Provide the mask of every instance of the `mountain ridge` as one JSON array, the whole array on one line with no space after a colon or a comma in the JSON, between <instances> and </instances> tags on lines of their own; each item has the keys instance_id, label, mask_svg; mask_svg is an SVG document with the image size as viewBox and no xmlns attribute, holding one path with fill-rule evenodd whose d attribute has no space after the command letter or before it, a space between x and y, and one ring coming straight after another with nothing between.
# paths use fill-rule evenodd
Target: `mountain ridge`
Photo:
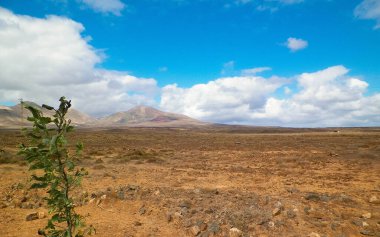
<instances>
[{"instance_id":1,"label":"mountain ridge","mask_svg":"<svg viewBox=\"0 0 380 237\"><path fill-rule=\"evenodd\" d=\"M191 118L185 115L167 112L165 112L149 106L139 105L128 110L114 113L102 118L95 118L78 110L71 108L68 113L67 118L72 120L73 124L80 127L190 127L207 125L207 123ZM25 119L31 114L26 109L22 110L20 104L12 106L6 106L0 105L0 128L16 128L22 126L29 126L32 124ZM52 116L52 112L45 109L33 102L29 101L23 102L41 110L45 115Z\"/></svg>"}]
</instances>

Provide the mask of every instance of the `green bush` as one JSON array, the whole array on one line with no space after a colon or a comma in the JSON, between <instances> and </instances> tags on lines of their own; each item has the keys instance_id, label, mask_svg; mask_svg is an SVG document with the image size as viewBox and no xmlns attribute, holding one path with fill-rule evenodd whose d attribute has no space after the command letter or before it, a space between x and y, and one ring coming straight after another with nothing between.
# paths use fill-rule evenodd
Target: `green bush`
<instances>
[{"instance_id":1,"label":"green bush","mask_svg":"<svg viewBox=\"0 0 380 237\"><path fill-rule=\"evenodd\" d=\"M31 145L27 146L21 143L19 153L24 156L29 165L29 170L43 170L42 176L32 175L33 184L30 188L46 188L48 194L46 198L49 210L52 215L46 227L38 231L39 235L54 237L81 237L90 234L95 231L92 226L86 227L83 216L76 213L74 209L75 205L73 199L70 194L73 189L81 185L81 180L87 173L83 168L77 169L74 160L79 156L83 146L80 142L76 146L76 152L74 156L70 156L67 146L66 134L75 128L71 125L71 120L66 120L65 116L71 106L71 101L66 100L65 97L61 97L58 109L52 107L47 105L42 105L43 108L54 112L53 117L45 117L40 110L30 105L23 104L24 107L31 112L32 116L27 119L33 123L33 129L25 129L26 135L29 139Z\"/></svg>"}]
</instances>

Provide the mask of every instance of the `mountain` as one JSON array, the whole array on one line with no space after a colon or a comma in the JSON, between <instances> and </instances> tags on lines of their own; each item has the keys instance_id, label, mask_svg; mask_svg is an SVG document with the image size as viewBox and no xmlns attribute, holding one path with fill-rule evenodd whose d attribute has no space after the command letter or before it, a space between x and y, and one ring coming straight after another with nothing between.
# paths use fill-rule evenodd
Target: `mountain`
<instances>
[{"instance_id":1,"label":"mountain","mask_svg":"<svg viewBox=\"0 0 380 237\"><path fill-rule=\"evenodd\" d=\"M9 106L0 106L0 128L16 128L18 127L32 124L25 119L32 114L26 109L22 109L20 104L16 104L18 105L7 107ZM71 107L67 115L67 118L72 120L72 125L84 125L90 123L94 123L95 119L88 115L72 108ZM38 109L42 110L43 114L46 115L52 116L53 112L45 109L33 102L25 101L24 103L34 107Z\"/></svg>"},{"instance_id":2,"label":"mountain","mask_svg":"<svg viewBox=\"0 0 380 237\"><path fill-rule=\"evenodd\" d=\"M119 112L100 119L96 119L86 114L72 108L71 107L68 113L67 118L72 120L72 124L75 125L85 127L193 127L205 125L207 124L184 115L160 111L151 107L141 106L137 106L125 112ZM25 108L22 110L21 105L20 104L13 106L0 106L0 128L18 128L21 126L27 126L32 124L25 119L31 114ZM25 103L41 110L46 115L52 116L53 112L45 109L33 102L25 101Z\"/></svg>"},{"instance_id":3,"label":"mountain","mask_svg":"<svg viewBox=\"0 0 380 237\"><path fill-rule=\"evenodd\" d=\"M98 120L96 123L99 126L119 126L142 127L186 127L199 126L206 125L206 123L196 120L184 115L172 113L164 112L151 107L143 106L137 106L125 112L119 112L103 118Z\"/></svg>"}]
</instances>

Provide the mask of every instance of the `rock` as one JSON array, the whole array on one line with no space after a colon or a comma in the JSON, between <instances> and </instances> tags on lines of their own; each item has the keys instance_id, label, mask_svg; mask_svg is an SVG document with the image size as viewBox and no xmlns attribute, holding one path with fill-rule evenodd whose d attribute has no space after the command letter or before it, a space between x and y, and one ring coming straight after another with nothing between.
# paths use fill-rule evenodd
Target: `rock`
<instances>
[{"instance_id":1,"label":"rock","mask_svg":"<svg viewBox=\"0 0 380 237\"><path fill-rule=\"evenodd\" d=\"M370 225L368 223L363 221L362 224L363 227L368 227Z\"/></svg>"},{"instance_id":2,"label":"rock","mask_svg":"<svg viewBox=\"0 0 380 237\"><path fill-rule=\"evenodd\" d=\"M359 219L356 219L352 221L352 225L353 224L357 226L362 227L363 225L363 221Z\"/></svg>"},{"instance_id":3,"label":"rock","mask_svg":"<svg viewBox=\"0 0 380 237\"><path fill-rule=\"evenodd\" d=\"M31 221L39 219L42 219L46 217L45 213L43 212L37 212L29 214L26 217L26 221Z\"/></svg>"},{"instance_id":4,"label":"rock","mask_svg":"<svg viewBox=\"0 0 380 237\"><path fill-rule=\"evenodd\" d=\"M43 212L37 212L38 219L42 219L46 217L46 214Z\"/></svg>"},{"instance_id":5,"label":"rock","mask_svg":"<svg viewBox=\"0 0 380 237\"><path fill-rule=\"evenodd\" d=\"M172 214L171 213L167 213L166 216L167 221L168 223L172 221Z\"/></svg>"},{"instance_id":6,"label":"rock","mask_svg":"<svg viewBox=\"0 0 380 237\"><path fill-rule=\"evenodd\" d=\"M137 221L135 221L134 224L136 226L141 226L143 224L141 222Z\"/></svg>"},{"instance_id":7,"label":"rock","mask_svg":"<svg viewBox=\"0 0 380 237\"><path fill-rule=\"evenodd\" d=\"M296 215L297 215L295 210L293 209L289 210L286 212L288 218L292 219L296 217Z\"/></svg>"},{"instance_id":8,"label":"rock","mask_svg":"<svg viewBox=\"0 0 380 237\"><path fill-rule=\"evenodd\" d=\"M220 227L218 223L214 222L212 222L208 227L208 231L212 233L218 233L220 231Z\"/></svg>"},{"instance_id":9,"label":"rock","mask_svg":"<svg viewBox=\"0 0 380 237\"><path fill-rule=\"evenodd\" d=\"M275 227L275 223L273 221L269 221L268 224L269 229L270 228L274 228Z\"/></svg>"},{"instance_id":10,"label":"rock","mask_svg":"<svg viewBox=\"0 0 380 237\"><path fill-rule=\"evenodd\" d=\"M377 196L373 195L369 198L369 203L376 204L380 204L380 200Z\"/></svg>"},{"instance_id":11,"label":"rock","mask_svg":"<svg viewBox=\"0 0 380 237\"><path fill-rule=\"evenodd\" d=\"M100 197L101 200L105 200L107 197L107 195L105 194Z\"/></svg>"},{"instance_id":12,"label":"rock","mask_svg":"<svg viewBox=\"0 0 380 237\"><path fill-rule=\"evenodd\" d=\"M375 236L375 233L369 230L363 230L359 232L363 235L370 236Z\"/></svg>"},{"instance_id":13,"label":"rock","mask_svg":"<svg viewBox=\"0 0 380 237\"><path fill-rule=\"evenodd\" d=\"M142 215L144 215L146 213L146 209L143 205L139 210L139 214Z\"/></svg>"},{"instance_id":14,"label":"rock","mask_svg":"<svg viewBox=\"0 0 380 237\"><path fill-rule=\"evenodd\" d=\"M366 219L370 219L372 216L372 214L368 212L363 214L362 213L361 217Z\"/></svg>"},{"instance_id":15,"label":"rock","mask_svg":"<svg viewBox=\"0 0 380 237\"><path fill-rule=\"evenodd\" d=\"M158 196L160 194L160 190L156 190L154 193L154 195Z\"/></svg>"},{"instance_id":16,"label":"rock","mask_svg":"<svg viewBox=\"0 0 380 237\"><path fill-rule=\"evenodd\" d=\"M316 193L309 193L305 195L305 198L306 200L319 201L321 200L320 196Z\"/></svg>"},{"instance_id":17,"label":"rock","mask_svg":"<svg viewBox=\"0 0 380 237\"><path fill-rule=\"evenodd\" d=\"M281 209L277 207L272 211L272 215L275 216L279 215L281 213Z\"/></svg>"},{"instance_id":18,"label":"rock","mask_svg":"<svg viewBox=\"0 0 380 237\"><path fill-rule=\"evenodd\" d=\"M179 205L179 207L184 208L190 208L191 207L191 203L189 201L185 200L186 201L182 201Z\"/></svg>"},{"instance_id":19,"label":"rock","mask_svg":"<svg viewBox=\"0 0 380 237\"><path fill-rule=\"evenodd\" d=\"M241 237L243 236L243 232L237 228L231 228L229 231L229 236L232 237Z\"/></svg>"},{"instance_id":20,"label":"rock","mask_svg":"<svg viewBox=\"0 0 380 237\"><path fill-rule=\"evenodd\" d=\"M313 232L307 235L309 236L306 237L320 237L320 235L318 233L314 232Z\"/></svg>"},{"instance_id":21,"label":"rock","mask_svg":"<svg viewBox=\"0 0 380 237\"><path fill-rule=\"evenodd\" d=\"M195 236L196 236L201 232L200 228L196 225L194 227L193 225L190 229L190 232Z\"/></svg>"}]
</instances>

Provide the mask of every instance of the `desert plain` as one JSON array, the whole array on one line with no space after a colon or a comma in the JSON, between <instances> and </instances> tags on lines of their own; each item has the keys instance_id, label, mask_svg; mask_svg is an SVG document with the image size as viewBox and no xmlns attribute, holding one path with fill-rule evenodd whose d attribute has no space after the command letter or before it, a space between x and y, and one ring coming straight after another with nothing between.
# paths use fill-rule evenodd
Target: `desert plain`
<instances>
[{"instance_id":1,"label":"desert plain","mask_svg":"<svg viewBox=\"0 0 380 237\"><path fill-rule=\"evenodd\" d=\"M96 236L130 237L135 236L202 236L297 236L324 237L380 236L380 128L301 129L225 127L206 127L200 128L136 128L114 129L78 129L69 136L72 148L77 140L85 143L82 157L77 161L79 166L87 169L90 173L83 181L82 188L73 192L77 205L77 211L86 217L86 221L97 229ZM20 236L25 237L37 236L37 230L45 226L47 221L46 217L30 221L26 221L26 216L35 212L42 212L48 215L47 208L43 200L44 190L29 189L31 172L22 159L16 155L18 143L27 142L19 130L8 130L2 129L0 135L0 237Z\"/></svg>"}]
</instances>

